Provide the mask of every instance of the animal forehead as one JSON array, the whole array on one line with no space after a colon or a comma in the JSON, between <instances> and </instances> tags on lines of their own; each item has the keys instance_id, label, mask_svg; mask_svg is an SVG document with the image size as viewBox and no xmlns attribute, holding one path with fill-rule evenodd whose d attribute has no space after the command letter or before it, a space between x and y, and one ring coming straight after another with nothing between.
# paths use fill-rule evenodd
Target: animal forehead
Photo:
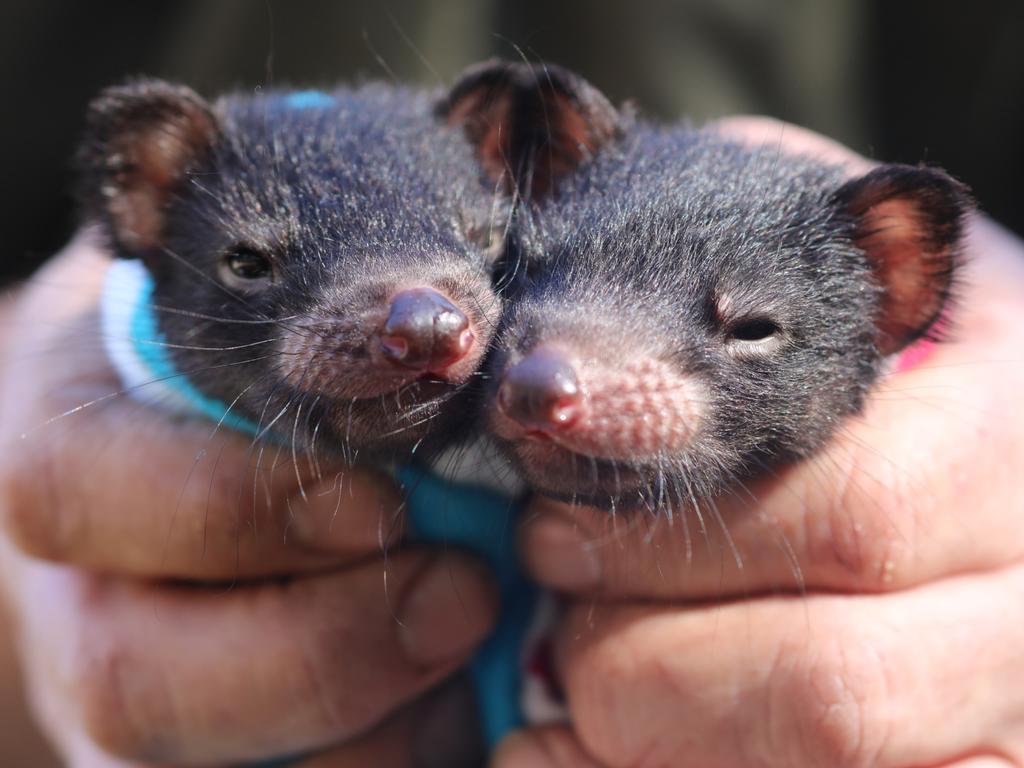
<instances>
[{"instance_id":1,"label":"animal forehead","mask_svg":"<svg viewBox=\"0 0 1024 768\"><path fill-rule=\"evenodd\" d=\"M595 182L568 192L547 218L547 227L559 237L600 247L609 246L628 252L635 246L656 254L659 249L685 248L689 250L799 240L810 242L828 233L828 223L834 213L831 206L832 179L811 174L804 178L791 174L782 179L748 177L732 169L707 169L702 166L699 170L682 168L675 176L670 168L647 174L631 173L620 180L613 176L599 187Z\"/></svg>"},{"instance_id":2,"label":"animal forehead","mask_svg":"<svg viewBox=\"0 0 1024 768\"><path fill-rule=\"evenodd\" d=\"M640 131L621 154L608 153L565 184L561 206L572 227L593 227L612 240L617 234L661 243L682 237L709 239L759 238L778 234L782 230L817 227L829 212L831 196L845 181L840 170L807 158L733 145L707 131L656 132Z\"/></svg>"},{"instance_id":3,"label":"animal forehead","mask_svg":"<svg viewBox=\"0 0 1024 768\"><path fill-rule=\"evenodd\" d=\"M191 175L195 204L217 211L217 220L236 223L259 222L261 229L287 230L290 239L307 235L339 236L344 234L356 240L376 235L390 240L446 235L467 197L468 175L455 165L443 173L438 159L425 159L422 152L409 150L402 152L332 126L261 123L246 112L245 119L228 122L207 168ZM329 113L299 116L305 121L329 119Z\"/></svg>"},{"instance_id":4,"label":"animal forehead","mask_svg":"<svg viewBox=\"0 0 1024 768\"><path fill-rule=\"evenodd\" d=\"M545 304L586 308L586 313L615 319L615 328L629 327L637 337L646 335L630 324L634 321L666 331L721 320L733 320L755 314L794 320L846 292L858 290L857 267L851 263L850 254L826 241L817 245L735 236L731 237L665 238L645 242L643 238L624 239L616 243L601 239L599 249L580 254L568 248L547 266L547 276L540 279ZM579 310L567 316L566 322L580 322Z\"/></svg>"},{"instance_id":5,"label":"animal forehead","mask_svg":"<svg viewBox=\"0 0 1024 768\"><path fill-rule=\"evenodd\" d=\"M439 173L440 168L459 162L469 167L471 160L469 148L461 147L454 132L444 130L431 113L428 101L418 92L398 93L380 89L367 89L362 91L325 93L318 91L303 91L287 94L272 94L262 97L226 97L218 103L226 149L266 168L299 168L306 172L326 171L353 181L368 175L379 177L399 175L413 177Z\"/></svg>"},{"instance_id":6,"label":"animal forehead","mask_svg":"<svg viewBox=\"0 0 1024 768\"><path fill-rule=\"evenodd\" d=\"M685 284L712 284L721 280L743 280L785 272L799 271L826 258L821 252L832 245L838 234L816 210L761 218L754 212L701 210L694 212L684 205L666 204L662 208L610 209L604 217L597 210L578 224L568 217L556 226L559 231L541 246L552 259L552 269L557 272L569 268L583 271L576 278L584 277L588 271L597 273L600 279L618 275L625 280L648 281L656 285L665 282L675 288Z\"/></svg>"},{"instance_id":7,"label":"animal forehead","mask_svg":"<svg viewBox=\"0 0 1024 768\"><path fill-rule=\"evenodd\" d=\"M231 126L217 151L216 158L220 171L249 177L258 182L298 185L328 185L343 189L354 188L390 188L413 191L428 184L442 189L441 163L415 145L403 145L392 137L389 141L381 141L344 130L332 125L319 129L315 126L269 125L265 126Z\"/></svg>"}]
</instances>

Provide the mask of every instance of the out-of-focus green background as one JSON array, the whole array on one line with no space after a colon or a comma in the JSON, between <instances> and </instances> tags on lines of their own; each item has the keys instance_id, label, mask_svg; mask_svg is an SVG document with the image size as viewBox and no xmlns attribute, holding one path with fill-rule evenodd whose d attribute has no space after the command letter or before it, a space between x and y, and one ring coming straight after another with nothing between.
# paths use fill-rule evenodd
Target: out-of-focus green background
<instances>
[{"instance_id":1,"label":"out-of-focus green background","mask_svg":"<svg viewBox=\"0 0 1024 768\"><path fill-rule=\"evenodd\" d=\"M2 198L0 280L23 276L61 246L74 228L69 165L88 101L101 87L137 73L184 81L205 94L271 84L324 84L356 77L394 78L447 85L467 63L494 55L556 61L578 70L616 100L634 97L647 114L668 119L687 115L698 120L732 113L767 113L816 129L878 159L940 163L971 185L985 210L1020 232L1024 230L1024 207L1018 203L1024 171L1024 0L437 0L175 0L84 2L73 0L6 0L0 5ZM11 684L4 681L4 641L0 636L0 765L43 767Z\"/></svg>"}]
</instances>

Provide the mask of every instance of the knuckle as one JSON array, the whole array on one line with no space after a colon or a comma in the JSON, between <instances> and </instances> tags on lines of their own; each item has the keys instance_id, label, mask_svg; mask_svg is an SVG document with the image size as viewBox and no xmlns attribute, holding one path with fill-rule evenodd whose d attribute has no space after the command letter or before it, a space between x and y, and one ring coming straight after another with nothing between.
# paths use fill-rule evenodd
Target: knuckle
<instances>
[{"instance_id":1,"label":"knuckle","mask_svg":"<svg viewBox=\"0 0 1024 768\"><path fill-rule=\"evenodd\" d=\"M311 711L311 717L316 719L327 731L336 734L338 738L347 739L353 730L351 709L353 705L350 688L339 683L339 671L336 665L331 663L332 655L326 653L326 639L312 644L304 644L294 663L297 668L292 678L298 680L301 688L297 698L308 703Z\"/></svg>"},{"instance_id":2,"label":"knuckle","mask_svg":"<svg viewBox=\"0 0 1024 768\"><path fill-rule=\"evenodd\" d=\"M914 553L914 544L910 537L914 527L905 523L913 516L914 503L902 501L908 497L901 487L898 472L891 468L873 467L870 471L852 457L843 467L834 491L826 495L828 499L824 509L805 518L807 550L812 567L834 575L836 587L877 592L891 590L897 586L900 575L907 572Z\"/></svg>"},{"instance_id":3,"label":"knuckle","mask_svg":"<svg viewBox=\"0 0 1024 768\"><path fill-rule=\"evenodd\" d=\"M62 560L66 552L64 531L57 483L59 479L58 469L52 456L44 447L23 445L20 450L6 453L0 478L0 520L8 537L25 554L44 559L57 561Z\"/></svg>"},{"instance_id":4,"label":"knuckle","mask_svg":"<svg viewBox=\"0 0 1024 768\"><path fill-rule=\"evenodd\" d=\"M774 724L768 735L769 753L784 757L779 764L826 765L836 768L873 768L887 741L887 726L884 714L889 688L885 673L884 661L870 644L851 639L849 634L840 631L836 635L839 639L822 647L805 642L784 649L773 670L768 705L776 713L764 721ZM780 660L795 655L797 662Z\"/></svg>"},{"instance_id":5,"label":"knuckle","mask_svg":"<svg viewBox=\"0 0 1024 768\"><path fill-rule=\"evenodd\" d=\"M111 636L105 639L90 639L96 632L82 632L79 640L69 651L65 672L72 707L87 738L105 752L120 758L143 761L164 759L170 754L169 745L174 729L170 720L155 713L163 705L159 696L153 696L152 681L139 657L132 649L121 644ZM94 620L85 614L90 623Z\"/></svg>"},{"instance_id":6,"label":"knuckle","mask_svg":"<svg viewBox=\"0 0 1024 768\"><path fill-rule=\"evenodd\" d=\"M566 690L575 732L588 753L610 766L659 764L657 756L653 751L653 734L637 720L635 712L644 710L643 703L655 689L672 684L679 672L665 669L658 661L658 655L652 653L628 632L612 633L593 643L588 643L576 653L566 668ZM668 682L663 678L667 675L673 679Z\"/></svg>"},{"instance_id":7,"label":"knuckle","mask_svg":"<svg viewBox=\"0 0 1024 768\"><path fill-rule=\"evenodd\" d=\"M291 699L301 703L307 728L314 732L330 733L334 739L345 740L362 730L377 724L383 715L409 696L411 687L416 687L407 668L401 663L384 664L389 647L366 625L354 625L354 614L344 610L331 615L306 616L302 638L285 662L288 670L286 675ZM347 637L343 651L339 648L338 637ZM351 664L352 657L362 659L363 663L356 665ZM399 661L394 656L389 661Z\"/></svg>"},{"instance_id":8,"label":"knuckle","mask_svg":"<svg viewBox=\"0 0 1024 768\"><path fill-rule=\"evenodd\" d=\"M289 511L282 499L281 487L284 483L281 478L255 467L236 467L204 457L203 461L196 461L186 480L178 503L183 512L178 514L191 523L191 529L185 532L191 542L200 542L205 546L221 547L229 551L249 540L255 540L260 534L271 535L281 534L289 517Z\"/></svg>"},{"instance_id":9,"label":"knuckle","mask_svg":"<svg viewBox=\"0 0 1024 768\"><path fill-rule=\"evenodd\" d=\"M120 681L122 674L123 661L112 654L77 661L77 667L71 671L75 694L75 703L84 731L91 741L105 751L121 758L141 757L147 750L146 740L133 724L128 707L124 704Z\"/></svg>"}]
</instances>

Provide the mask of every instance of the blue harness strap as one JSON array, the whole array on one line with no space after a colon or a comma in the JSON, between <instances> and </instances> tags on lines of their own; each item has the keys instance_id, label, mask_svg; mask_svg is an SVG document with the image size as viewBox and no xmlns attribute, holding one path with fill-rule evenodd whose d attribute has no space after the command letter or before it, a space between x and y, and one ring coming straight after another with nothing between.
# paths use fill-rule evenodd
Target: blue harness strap
<instances>
[{"instance_id":1,"label":"blue harness strap","mask_svg":"<svg viewBox=\"0 0 1024 768\"><path fill-rule=\"evenodd\" d=\"M406 466L397 471L405 489L409 516L416 540L462 547L482 557L491 568L498 582L501 600L501 613L496 627L475 655L471 668L484 736L488 746L493 748L507 732L523 725L523 714L521 705L522 653L538 596L538 588L527 580L519 564L515 546L515 518L522 507L522 500L513 500L493 490L475 487L458 486L447 482L430 470L416 466Z\"/></svg>"},{"instance_id":2,"label":"blue harness strap","mask_svg":"<svg viewBox=\"0 0 1024 768\"><path fill-rule=\"evenodd\" d=\"M515 547L515 519L523 502L487 488L450 482L426 466L406 465L395 472L405 489L408 514L414 540L466 548L486 561L497 579L503 604L497 626L478 651L470 666L485 740L493 748L507 732L523 724L521 691L524 645L538 599L538 589L527 580L518 563ZM174 364L152 308L153 280L140 262L114 262L104 290L103 322L109 355L127 387L148 402L166 402L253 436L261 431L256 423L235 413L228 404L202 394ZM248 768L278 768L291 764L302 756L292 756L248 764Z\"/></svg>"}]
</instances>

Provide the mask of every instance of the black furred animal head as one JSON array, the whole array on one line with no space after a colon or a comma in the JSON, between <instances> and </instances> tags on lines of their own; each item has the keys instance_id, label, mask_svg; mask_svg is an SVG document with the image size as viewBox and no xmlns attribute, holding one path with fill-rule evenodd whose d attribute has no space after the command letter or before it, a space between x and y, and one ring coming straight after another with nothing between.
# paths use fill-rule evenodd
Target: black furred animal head
<instances>
[{"instance_id":1,"label":"black furred animal head","mask_svg":"<svg viewBox=\"0 0 1024 768\"><path fill-rule=\"evenodd\" d=\"M142 259L155 280L153 303L174 363L204 395L230 403L234 412L266 428L277 419L288 436L314 429L320 439L341 448L407 447L430 435L449 433L468 418L455 401L472 384L501 310L491 281L508 218L508 203L483 176L465 136L435 115L438 94L373 84L351 89L226 95L210 104L185 87L144 79L105 91L92 105L80 157L82 207L88 220L98 222L118 257Z\"/></svg>"},{"instance_id":2,"label":"black furred animal head","mask_svg":"<svg viewBox=\"0 0 1024 768\"><path fill-rule=\"evenodd\" d=\"M518 218L518 237L529 274L496 339L488 420L490 429L533 487L554 496L613 508L691 504L783 462L811 454L833 435L845 417L857 412L888 357L930 330L947 302L959 260L964 217L972 205L964 188L942 171L921 167L883 166L855 180L816 160L733 144L711 129L659 128L639 123L587 160Z\"/></svg>"}]
</instances>

